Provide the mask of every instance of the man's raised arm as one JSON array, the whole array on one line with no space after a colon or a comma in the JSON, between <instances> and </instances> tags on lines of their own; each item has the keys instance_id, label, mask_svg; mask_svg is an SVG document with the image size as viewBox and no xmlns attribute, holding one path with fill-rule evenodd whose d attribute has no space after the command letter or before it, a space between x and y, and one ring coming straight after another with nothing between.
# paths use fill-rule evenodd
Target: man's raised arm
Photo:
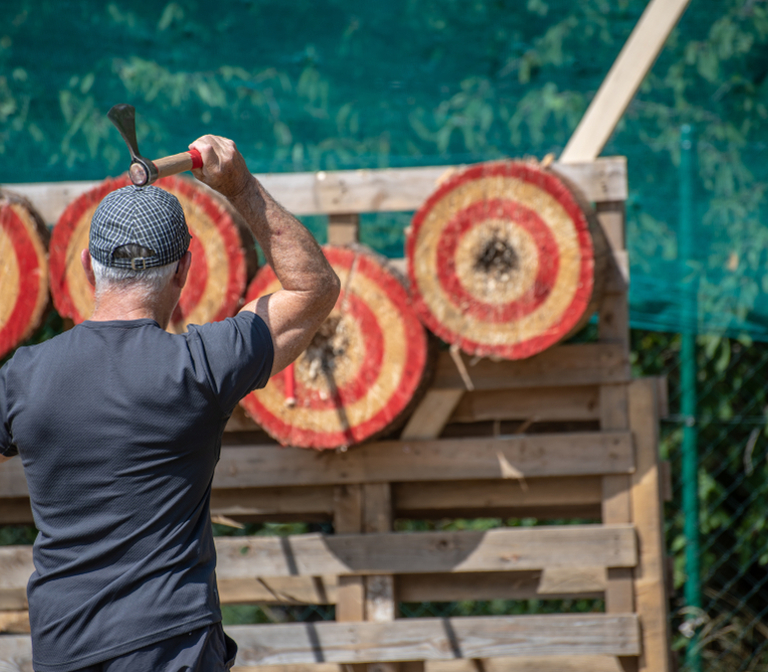
<instances>
[{"instance_id":1,"label":"man's raised arm","mask_svg":"<svg viewBox=\"0 0 768 672\"><path fill-rule=\"evenodd\" d=\"M196 177L224 195L241 214L252 231L282 286L281 290L246 304L241 310L255 312L264 319L271 332L274 348L273 375L287 366L306 349L315 333L335 305L340 289L339 280L313 237L299 221L279 205L248 170L243 158L232 141L215 136L203 136L191 145L199 150L203 159L203 168L192 171Z\"/></svg>"}]
</instances>

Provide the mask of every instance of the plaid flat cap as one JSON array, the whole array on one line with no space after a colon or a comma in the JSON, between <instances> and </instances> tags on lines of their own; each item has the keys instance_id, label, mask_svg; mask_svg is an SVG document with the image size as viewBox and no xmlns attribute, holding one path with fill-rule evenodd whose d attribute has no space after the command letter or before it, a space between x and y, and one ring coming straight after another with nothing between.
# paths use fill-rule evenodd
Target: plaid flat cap
<instances>
[{"instance_id":1,"label":"plaid flat cap","mask_svg":"<svg viewBox=\"0 0 768 672\"><path fill-rule=\"evenodd\" d=\"M103 199L95 211L91 223L89 241L89 252L95 260L105 266L117 268L139 270L167 265L178 261L187 250L191 239L181 205L176 197L164 190L154 186L138 187L131 185L112 192ZM132 258L116 257L115 252L118 248L130 244L140 245L152 251L153 255Z\"/></svg>"}]
</instances>

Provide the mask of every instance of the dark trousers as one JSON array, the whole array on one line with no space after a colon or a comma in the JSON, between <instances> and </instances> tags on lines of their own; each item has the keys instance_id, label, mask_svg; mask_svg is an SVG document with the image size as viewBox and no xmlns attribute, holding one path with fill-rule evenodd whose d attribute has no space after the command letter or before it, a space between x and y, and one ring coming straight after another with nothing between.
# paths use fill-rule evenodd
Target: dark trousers
<instances>
[{"instance_id":1,"label":"dark trousers","mask_svg":"<svg viewBox=\"0 0 768 672\"><path fill-rule=\"evenodd\" d=\"M224 633L221 624L217 623L146 646L113 659L77 671L80 672L227 672L234 665L237 648L236 643Z\"/></svg>"}]
</instances>

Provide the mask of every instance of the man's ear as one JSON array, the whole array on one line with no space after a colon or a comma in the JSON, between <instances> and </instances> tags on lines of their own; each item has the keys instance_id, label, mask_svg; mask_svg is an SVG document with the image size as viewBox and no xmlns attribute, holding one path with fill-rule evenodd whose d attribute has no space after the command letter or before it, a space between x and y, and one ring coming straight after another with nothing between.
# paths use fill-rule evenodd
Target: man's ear
<instances>
[{"instance_id":1,"label":"man's ear","mask_svg":"<svg viewBox=\"0 0 768 672\"><path fill-rule=\"evenodd\" d=\"M186 283L189 271L191 266L192 253L188 250L179 261L178 267L174 275L174 282L179 288L183 288Z\"/></svg>"},{"instance_id":2,"label":"man's ear","mask_svg":"<svg viewBox=\"0 0 768 672\"><path fill-rule=\"evenodd\" d=\"M93 271L89 249L86 248L82 251L80 256L82 265L86 275L88 282L95 288L95 276Z\"/></svg>"}]
</instances>

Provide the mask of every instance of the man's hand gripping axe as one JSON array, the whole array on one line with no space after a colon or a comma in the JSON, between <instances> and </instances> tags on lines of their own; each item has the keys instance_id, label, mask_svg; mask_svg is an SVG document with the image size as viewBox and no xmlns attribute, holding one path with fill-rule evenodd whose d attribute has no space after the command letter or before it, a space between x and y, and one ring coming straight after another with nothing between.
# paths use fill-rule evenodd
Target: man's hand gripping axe
<instances>
[{"instance_id":1,"label":"man's hand gripping axe","mask_svg":"<svg viewBox=\"0 0 768 672\"><path fill-rule=\"evenodd\" d=\"M160 178L172 175L203 166L202 158L198 150L193 148L186 152L150 161L139 154L135 128L135 110L133 106L126 104L118 104L111 108L107 115L118 130L129 148L132 159L129 170L130 180L137 186L145 186L151 184Z\"/></svg>"}]
</instances>

